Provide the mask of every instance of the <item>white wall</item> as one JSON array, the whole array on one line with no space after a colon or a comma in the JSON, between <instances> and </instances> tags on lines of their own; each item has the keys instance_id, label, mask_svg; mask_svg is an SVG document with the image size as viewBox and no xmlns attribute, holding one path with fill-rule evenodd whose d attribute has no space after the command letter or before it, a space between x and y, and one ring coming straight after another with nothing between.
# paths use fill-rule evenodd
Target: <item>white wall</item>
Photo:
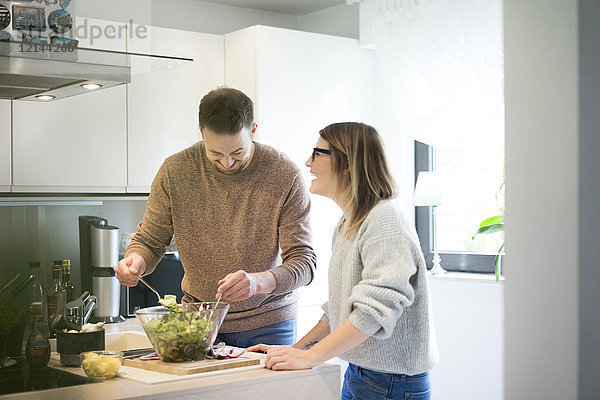
<instances>
[{"instance_id":1,"label":"white wall","mask_svg":"<svg viewBox=\"0 0 600 400\"><path fill-rule=\"evenodd\" d=\"M503 400L503 370L504 342L503 338L504 320L503 309L504 287L502 282L498 283L491 277L487 280L477 276L473 279L465 278L473 274L450 273L445 276L434 276L429 279L435 328L440 356L439 364L431 372L433 398L437 400Z\"/></svg>"},{"instance_id":2,"label":"white wall","mask_svg":"<svg viewBox=\"0 0 600 400\"><path fill-rule=\"evenodd\" d=\"M310 32L327 34L352 38L359 38L359 4L348 5L344 4L338 6L315 12L298 17L298 22L297 29Z\"/></svg>"},{"instance_id":3,"label":"white wall","mask_svg":"<svg viewBox=\"0 0 600 400\"><path fill-rule=\"evenodd\" d=\"M506 290L505 302L506 318L506 399L536 398L577 399L578 309L578 192L577 29L577 2L561 2L505 0L506 199L506 244L507 254L505 262Z\"/></svg>"},{"instance_id":4,"label":"white wall","mask_svg":"<svg viewBox=\"0 0 600 400\"><path fill-rule=\"evenodd\" d=\"M600 5L595 1L564 1L560 2L505 0L506 149L506 249L506 320L506 398L597 399L600 392L600 356L598 311L600 279L598 242L600 219L599 205L600 181L598 177L600 141L598 137L599 71L598 45Z\"/></svg>"},{"instance_id":5,"label":"white wall","mask_svg":"<svg viewBox=\"0 0 600 400\"><path fill-rule=\"evenodd\" d=\"M579 239L580 268L579 275L580 289L579 376L579 396L583 399L597 398L600 389L597 378L600 374L600 318L598 318L598 306L600 302L600 276L598 265L600 258L600 247L596 244L600 235L600 204L598 200L600 189L600 136L597 131L600 124L600 114L597 109L600 102L600 42L598 38L598 22L600 18L600 4L595 0L579 1L579 58L580 62L579 93L580 118L579 125L580 136L579 149Z\"/></svg>"},{"instance_id":6,"label":"white wall","mask_svg":"<svg viewBox=\"0 0 600 400\"><path fill-rule=\"evenodd\" d=\"M375 104L375 119L374 126L380 134L384 143L388 163L397 186L398 191L397 200L399 205L410 220L414 222L414 204L413 200L414 182L414 139L404 127L395 106L388 100L394 96L391 92L393 89L386 74L389 72L381 54L375 51L375 94L374 98Z\"/></svg>"}]
</instances>

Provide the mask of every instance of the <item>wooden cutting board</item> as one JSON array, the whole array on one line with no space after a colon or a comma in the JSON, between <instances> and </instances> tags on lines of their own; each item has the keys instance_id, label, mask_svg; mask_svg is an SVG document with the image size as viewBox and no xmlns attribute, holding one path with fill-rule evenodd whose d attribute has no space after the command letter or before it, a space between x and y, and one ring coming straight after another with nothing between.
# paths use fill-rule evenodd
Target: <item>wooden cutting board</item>
<instances>
[{"instance_id":1,"label":"wooden cutting board","mask_svg":"<svg viewBox=\"0 0 600 400\"><path fill-rule=\"evenodd\" d=\"M170 363L157 360L150 360L144 361L137 358L123 360L123 365L133 367L159 372L180 375L184 375L200 373L256 365L260 364L260 358L256 358L243 355L239 357L228 359L208 359L192 362L186 362Z\"/></svg>"}]
</instances>

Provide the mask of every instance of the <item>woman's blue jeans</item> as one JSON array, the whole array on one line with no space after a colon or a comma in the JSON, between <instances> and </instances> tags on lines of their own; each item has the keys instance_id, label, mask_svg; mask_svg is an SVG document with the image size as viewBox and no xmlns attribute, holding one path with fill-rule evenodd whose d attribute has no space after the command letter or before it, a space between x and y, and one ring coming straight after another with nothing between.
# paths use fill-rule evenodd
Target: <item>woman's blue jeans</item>
<instances>
[{"instance_id":1,"label":"woman's blue jeans","mask_svg":"<svg viewBox=\"0 0 600 400\"><path fill-rule=\"evenodd\" d=\"M296 343L296 319L292 319L283 322L251 330L238 332L226 333L219 333L214 343L225 342L226 345L245 348L256 344L279 345L290 345Z\"/></svg>"},{"instance_id":2,"label":"woman's blue jeans","mask_svg":"<svg viewBox=\"0 0 600 400\"><path fill-rule=\"evenodd\" d=\"M342 400L359 400L422 399L431 400L431 386L428 372L416 375L392 374L366 369L350 363L345 374L342 390Z\"/></svg>"}]
</instances>

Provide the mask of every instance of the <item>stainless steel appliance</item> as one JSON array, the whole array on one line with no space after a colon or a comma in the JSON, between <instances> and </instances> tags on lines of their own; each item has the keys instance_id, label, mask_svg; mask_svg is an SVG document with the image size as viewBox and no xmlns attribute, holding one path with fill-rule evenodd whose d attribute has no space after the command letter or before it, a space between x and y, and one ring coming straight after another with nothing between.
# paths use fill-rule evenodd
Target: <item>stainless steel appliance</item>
<instances>
[{"instance_id":1,"label":"stainless steel appliance","mask_svg":"<svg viewBox=\"0 0 600 400\"><path fill-rule=\"evenodd\" d=\"M89 291L87 292L92 292L92 273L91 244L91 226L98 225L108 225L108 220L104 218L95 216L79 216L79 227L80 261L81 288L82 292Z\"/></svg>"},{"instance_id":2,"label":"stainless steel appliance","mask_svg":"<svg viewBox=\"0 0 600 400\"><path fill-rule=\"evenodd\" d=\"M119 244L120 236L118 227L108 225L108 220L98 217L83 216L78 218L80 223L80 245L82 290L89 290L97 297L96 309L90 321L95 322L104 321L105 323L120 322L125 321L119 311L121 286L115 275L114 269L117 265L119 260Z\"/></svg>"},{"instance_id":3,"label":"stainless steel appliance","mask_svg":"<svg viewBox=\"0 0 600 400\"><path fill-rule=\"evenodd\" d=\"M97 307L94 312L92 320L95 322L103 321L108 323L125 321L119 312L120 300L120 284L116 277L114 270L118 263L119 259L119 228L114 226L106 225L99 225L97 226L91 226L92 262L92 292L97 296Z\"/></svg>"}]
</instances>

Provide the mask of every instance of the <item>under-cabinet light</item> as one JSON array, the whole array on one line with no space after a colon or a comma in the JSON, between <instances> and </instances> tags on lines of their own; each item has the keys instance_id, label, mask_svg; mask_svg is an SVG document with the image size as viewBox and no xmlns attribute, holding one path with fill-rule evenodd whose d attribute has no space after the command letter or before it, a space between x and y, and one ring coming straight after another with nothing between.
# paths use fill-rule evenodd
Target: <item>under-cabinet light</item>
<instances>
[{"instance_id":1,"label":"under-cabinet light","mask_svg":"<svg viewBox=\"0 0 600 400\"><path fill-rule=\"evenodd\" d=\"M37 100L44 101L50 101L56 98L52 95L37 95L39 96L35 96Z\"/></svg>"},{"instance_id":2,"label":"under-cabinet light","mask_svg":"<svg viewBox=\"0 0 600 400\"><path fill-rule=\"evenodd\" d=\"M89 90L96 90L102 88L103 85L95 83L88 83L86 84L82 84L81 87L86 89Z\"/></svg>"}]
</instances>

